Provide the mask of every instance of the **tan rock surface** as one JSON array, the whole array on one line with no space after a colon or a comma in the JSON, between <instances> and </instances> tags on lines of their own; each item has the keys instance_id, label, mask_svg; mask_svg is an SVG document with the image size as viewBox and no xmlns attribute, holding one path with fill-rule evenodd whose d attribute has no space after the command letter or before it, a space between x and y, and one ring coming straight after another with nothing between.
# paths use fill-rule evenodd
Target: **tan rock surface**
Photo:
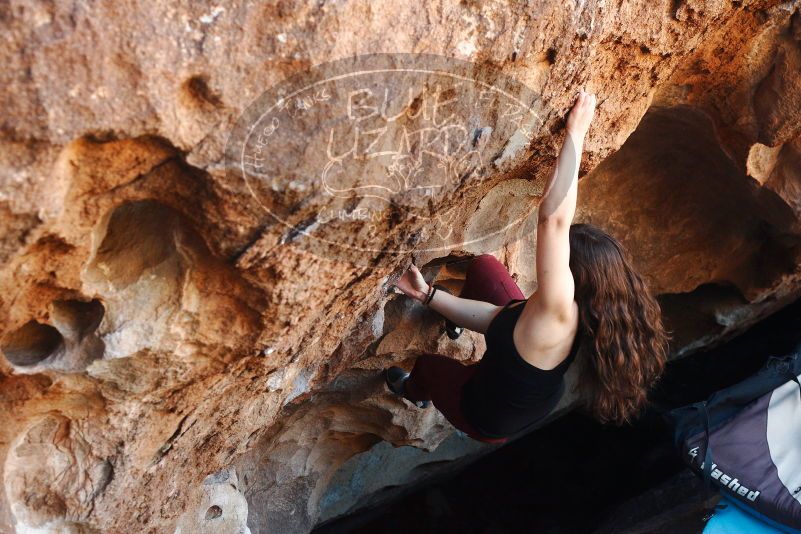
<instances>
[{"instance_id":1,"label":"tan rock surface","mask_svg":"<svg viewBox=\"0 0 801 534\"><path fill-rule=\"evenodd\" d=\"M467 335L450 343L431 314L389 292L389 281L414 259L456 289L470 254L493 252L507 264L527 293L537 287L532 272L535 239L527 225L561 139L561 119L581 85L598 93L599 105L583 159L579 217L605 226L624 242L659 294L676 334L676 355L717 342L798 297L801 226L800 16L798 1L556 2L309 3L290 1L266 4L137 2L10 2L0 23L3 27L0 154L0 349L2 500L0 530L70 532L307 532L317 523L373 502L444 467L467 461L488 449L459 435L433 410L421 412L386 393L377 371L391 363L409 364L423 350L475 361L484 350L481 336ZM475 119L475 138L499 157L468 186L457 180L437 189L420 204L439 217L416 217L408 210L376 225L355 223L335 237L341 243L390 250L407 247L411 254L320 252L307 244L312 208L340 206L322 189L294 189L295 162L319 164L320 153L272 153L282 187L255 191L226 167L225 143L238 118L262 92L290 76L329 61L376 52L426 53L463 59L475 65L471 75L499 84L511 76L542 97L544 114L530 141L503 129L503 111L488 105L464 114ZM288 230L265 212L265 203L280 196L287 218L302 231ZM311 123L299 131L301 141L320 134Z\"/></svg>"}]
</instances>

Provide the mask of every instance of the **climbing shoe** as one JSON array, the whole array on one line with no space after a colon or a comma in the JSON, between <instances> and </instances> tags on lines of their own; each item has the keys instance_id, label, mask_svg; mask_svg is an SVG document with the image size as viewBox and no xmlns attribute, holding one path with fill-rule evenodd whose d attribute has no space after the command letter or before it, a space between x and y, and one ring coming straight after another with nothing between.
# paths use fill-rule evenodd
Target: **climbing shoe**
<instances>
[{"instance_id":1,"label":"climbing shoe","mask_svg":"<svg viewBox=\"0 0 801 534\"><path fill-rule=\"evenodd\" d=\"M451 340L455 340L459 338L463 331L463 328L458 326L451 321L446 319L445 324L445 331L447 335Z\"/></svg>"},{"instance_id":2,"label":"climbing shoe","mask_svg":"<svg viewBox=\"0 0 801 534\"><path fill-rule=\"evenodd\" d=\"M404 384L410 375L411 374L398 367L393 366L385 370L385 381L389 390L395 394L405 398L405 391ZM424 401L410 401L418 407L421 408L428 408L431 402L426 400Z\"/></svg>"}]
</instances>

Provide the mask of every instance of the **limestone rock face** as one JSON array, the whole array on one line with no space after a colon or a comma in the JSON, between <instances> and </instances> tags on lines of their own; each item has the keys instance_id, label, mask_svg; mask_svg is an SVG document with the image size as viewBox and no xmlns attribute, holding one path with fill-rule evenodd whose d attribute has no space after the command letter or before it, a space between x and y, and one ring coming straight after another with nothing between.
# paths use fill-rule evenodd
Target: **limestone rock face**
<instances>
[{"instance_id":1,"label":"limestone rock face","mask_svg":"<svg viewBox=\"0 0 801 534\"><path fill-rule=\"evenodd\" d=\"M564 116L580 86L598 93L599 106L582 158L579 219L604 226L624 243L662 301L678 356L718 342L799 297L801 228L801 16L798 1L555 2L283 2L264 3L10 2L3 15L0 153L0 375L2 500L0 530L26 532L307 532L313 525L390 496L394 491L489 450L457 433L435 410L420 411L386 393L378 370L392 363L409 367L419 352L435 352L474 362L484 349L482 336L468 334L451 343L434 315L390 291L391 281L414 259L431 276L457 291L469 257L490 251L506 263L526 293L535 290L533 221L538 197L562 139ZM397 77L376 86L387 91L418 86L399 116L357 115L369 108L345 83L297 97L278 95L279 110L298 120L277 146L267 141L280 126L270 120L255 135L258 151L240 168L232 164L232 135L252 114L261 94L291 79L311 87L324 65L376 53ZM449 143L467 151L458 160L371 159L334 157L340 140L367 132L397 135L412 153L453 156ZM421 54L450 59L449 83L437 85L431 71L419 87L407 62ZM439 122L426 96L436 93L459 120ZM537 112L513 123L509 102L522 102ZM439 127L431 139L416 129L427 119ZM324 111L337 98L350 106L340 114ZM379 203L392 206L381 219L369 218ZM323 210L347 216L322 221ZM311 180L324 168L330 181ZM483 99L494 90L504 98Z\"/></svg>"}]
</instances>

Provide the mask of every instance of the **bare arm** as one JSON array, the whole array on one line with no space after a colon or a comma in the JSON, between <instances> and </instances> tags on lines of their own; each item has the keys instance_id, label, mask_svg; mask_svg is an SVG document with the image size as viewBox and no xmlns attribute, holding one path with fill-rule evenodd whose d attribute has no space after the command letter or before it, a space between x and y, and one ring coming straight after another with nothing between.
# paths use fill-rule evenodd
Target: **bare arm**
<instances>
[{"instance_id":1,"label":"bare arm","mask_svg":"<svg viewBox=\"0 0 801 534\"><path fill-rule=\"evenodd\" d=\"M574 293L573 279L569 267L569 230L576 208L578 166L583 146L583 140L593 116L595 105L595 96L581 91L568 119L567 127L568 133L547 186L539 210L537 242L537 275L538 283L537 298L530 300L526 307L535 306L547 316L558 320L567 318L573 303ZM485 333L490 323L501 308L485 302L459 298L438 290L429 306L456 324L478 332ZM425 301L430 289L417 268L413 264L395 284L404 294L421 302Z\"/></svg>"},{"instance_id":2,"label":"bare arm","mask_svg":"<svg viewBox=\"0 0 801 534\"><path fill-rule=\"evenodd\" d=\"M428 306L440 313L457 325L481 333L485 333L490 323L501 307L485 302L457 297L442 291L437 291Z\"/></svg>"},{"instance_id":3,"label":"bare arm","mask_svg":"<svg viewBox=\"0 0 801 534\"><path fill-rule=\"evenodd\" d=\"M428 306L433 309L457 325L484 334L489 324L498 312L500 307L486 302L462 298L451 295L443 291L437 291ZM412 265L395 284L404 294L420 302L425 301L430 289L416 266Z\"/></svg>"},{"instance_id":4,"label":"bare arm","mask_svg":"<svg viewBox=\"0 0 801 534\"><path fill-rule=\"evenodd\" d=\"M537 298L532 300L531 304L547 314L559 319L565 319L569 316L574 297L574 284L569 265L570 252L569 239L569 231L576 209L578 173L584 138L594 114L595 104L595 96L581 91L570 113L567 123L567 133L553 172L548 182L538 213L536 264L538 285Z\"/></svg>"}]
</instances>

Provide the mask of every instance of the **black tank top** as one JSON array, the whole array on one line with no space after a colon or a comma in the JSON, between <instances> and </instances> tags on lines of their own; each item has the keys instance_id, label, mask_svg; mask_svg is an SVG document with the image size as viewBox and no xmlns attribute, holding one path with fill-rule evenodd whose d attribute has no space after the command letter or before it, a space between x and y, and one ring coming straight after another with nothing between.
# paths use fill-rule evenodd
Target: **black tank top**
<instances>
[{"instance_id":1,"label":"black tank top","mask_svg":"<svg viewBox=\"0 0 801 534\"><path fill-rule=\"evenodd\" d=\"M514 327L525 305L510 306L515 300L502 309L491 322L485 335L487 349L475 373L463 386L461 408L466 419L484 436L492 438L508 437L533 425L550 412L557 404L564 390L564 374L574 359L580 345L581 331L580 324L568 356L564 361L551 370L543 370L525 361L514 346L513 335Z\"/></svg>"}]
</instances>

